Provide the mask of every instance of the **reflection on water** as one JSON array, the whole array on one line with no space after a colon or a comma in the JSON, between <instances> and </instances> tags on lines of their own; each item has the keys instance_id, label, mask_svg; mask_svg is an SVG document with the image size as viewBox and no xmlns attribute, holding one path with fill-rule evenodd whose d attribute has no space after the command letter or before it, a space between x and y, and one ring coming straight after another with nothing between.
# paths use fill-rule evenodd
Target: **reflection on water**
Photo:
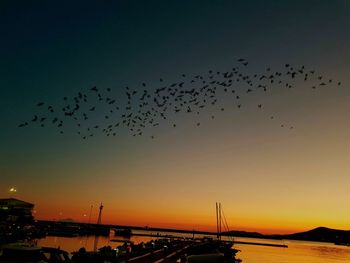
<instances>
[{"instance_id":1,"label":"reflection on water","mask_svg":"<svg viewBox=\"0 0 350 263\"><path fill-rule=\"evenodd\" d=\"M336 255L337 256L333 259L348 257L349 255L349 250L343 249L345 248L336 247L318 246L314 246L316 247L312 247L312 249L314 252L316 254L321 257L326 258L332 258Z\"/></svg>"},{"instance_id":2,"label":"reflection on water","mask_svg":"<svg viewBox=\"0 0 350 263\"><path fill-rule=\"evenodd\" d=\"M285 243L289 248L268 247L245 245L236 245L235 247L243 251L239 255L243 262L254 263L259 263L263 262L268 263L288 263L292 262L303 263L318 263L322 262L333 263L341 263L350 262L350 247L339 246L329 243L298 241L286 240ZM246 241L251 241L254 239L243 239Z\"/></svg>"},{"instance_id":3,"label":"reflection on water","mask_svg":"<svg viewBox=\"0 0 350 263\"><path fill-rule=\"evenodd\" d=\"M242 251L238 253L238 257L242 259L244 263L318 263L322 262L333 263L350 263L350 247L343 246L339 246L329 243L299 241L285 240L287 241L258 239L248 238L236 238L237 241L268 243L275 243L279 244L284 243L288 245L288 248L273 247L238 244L234 246ZM60 248L70 252L76 251L80 248L85 246L87 250L94 250L95 236L83 237L70 238L66 237L46 237L38 241L38 245L43 246L60 247ZM155 237L133 236L129 239L120 236L116 237L111 235L110 237L99 237L97 247L99 248L108 245L112 246L113 248L122 244L122 240L130 240L135 243L146 242L156 238ZM192 237L190 234L181 234L181 236ZM121 242L112 242L111 239L117 239ZM162 232L163 235L168 234L172 235L175 233L166 233Z\"/></svg>"},{"instance_id":4,"label":"reflection on water","mask_svg":"<svg viewBox=\"0 0 350 263\"><path fill-rule=\"evenodd\" d=\"M68 237L58 237L48 236L44 238L39 240L38 243L39 246L47 246L59 248L71 252L80 250L79 249L79 248L84 247L91 252L94 248L94 242L95 238L94 236L90 236ZM98 242L97 247L101 247L107 245L111 245L111 242L109 241L109 237L102 237L102 236L98 238Z\"/></svg>"},{"instance_id":5,"label":"reflection on water","mask_svg":"<svg viewBox=\"0 0 350 263\"><path fill-rule=\"evenodd\" d=\"M97 248L105 246L109 246L113 247L113 248L123 244L122 240L134 242L136 244L142 242L147 242L156 238L141 236L132 236L129 238L118 236L110 235L109 237L105 236L97 236L99 237L91 236L65 237L60 237L48 236L42 239L38 240L38 246L48 246L53 247L60 248L69 252L78 251L80 247L85 247L89 251L93 251L96 244ZM114 242L110 240L116 239L121 240L118 242Z\"/></svg>"}]
</instances>

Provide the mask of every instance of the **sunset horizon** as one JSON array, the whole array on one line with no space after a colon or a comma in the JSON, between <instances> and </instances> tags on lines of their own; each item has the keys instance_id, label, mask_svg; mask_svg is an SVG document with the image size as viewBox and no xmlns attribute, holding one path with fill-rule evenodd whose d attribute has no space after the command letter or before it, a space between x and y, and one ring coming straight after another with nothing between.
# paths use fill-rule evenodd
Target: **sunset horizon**
<instances>
[{"instance_id":1,"label":"sunset horizon","mask_svg":"<svg viewBox=\"0 0 350 263\"><path fill-rule=\"evenodd\" d=\"M96 224L98 218L99 206L103 204L102 224L126 226L132 226L150 228L163 228L188 230L216 232L215 203L208 206L208 211L200 211L203 213L194 215L178 212L174 222L174 212L157 213L157 211L153 211L143 219L141 218L138 210L130 208L128 210L122 209L119 211L118 207L108 207L103 201L83 208L73 207L72 211L65 209L59 209L50 207L50 205L43 207L39 205L35 205L34 210L34 216L35 220L44 220L62 222L89 223ZM235 218L235 222L246 222L246 224L236 224L230 223L234 220L229 220L229 231L236 231L257 232L264 235L285 234L292 234L311 230L316 228L323 227L340 230L349 230L346 223L342 224L330 221L312 221L305 224L306 221L295 218L290 218L286 223L277 213L269 218L260 218L259 223L255 223L256 218L242 218L237 212L237 215L226 214L228 219ZM11 195L4 198L13 198L23 200L34 204L36 203L16 195ZM52 209L55 211L50 213Z\"/></svg>"}]
</instances>

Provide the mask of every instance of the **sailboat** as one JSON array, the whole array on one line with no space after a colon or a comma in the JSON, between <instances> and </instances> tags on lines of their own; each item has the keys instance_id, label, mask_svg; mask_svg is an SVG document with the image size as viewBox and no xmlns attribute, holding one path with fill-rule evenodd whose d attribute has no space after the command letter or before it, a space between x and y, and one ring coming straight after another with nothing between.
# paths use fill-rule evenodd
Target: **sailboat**
<instances>
[{"instance_id":1,"label":"sailboat","mask_svg":"<svg viewBox=\"0 0 350 263\"><path fill-rule=\"evenodd\" d=\"M216 203L216 216L217 236L217 240L210 240L201 243L196 246L192 247L188 252L189 256L187 258L185 262L189 263L204 262L218 262L237 263L242 261L235 258L236 254L240 251L232 247L234 243L233 237L230 236L231 240L222 240L222 225L228 232L229 230L228 225L223 211L221 203Z\"/></svg>"}]
</instances>

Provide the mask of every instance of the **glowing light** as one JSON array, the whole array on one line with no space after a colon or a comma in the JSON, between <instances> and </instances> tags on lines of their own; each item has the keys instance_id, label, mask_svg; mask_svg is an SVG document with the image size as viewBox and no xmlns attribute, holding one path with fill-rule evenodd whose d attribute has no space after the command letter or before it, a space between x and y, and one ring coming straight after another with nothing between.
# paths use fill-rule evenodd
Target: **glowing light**
<instances>
[{"instance_id":1,"label":"glowing light","mask_svg":"<svg viewBox=\"0 0 350 263\"><path fill-rule=\"evenodd\" d=\"M18 190L14 187L11 187L9 190L10 193L16 193L17 191Z\"/></svg>"}]
</instances>

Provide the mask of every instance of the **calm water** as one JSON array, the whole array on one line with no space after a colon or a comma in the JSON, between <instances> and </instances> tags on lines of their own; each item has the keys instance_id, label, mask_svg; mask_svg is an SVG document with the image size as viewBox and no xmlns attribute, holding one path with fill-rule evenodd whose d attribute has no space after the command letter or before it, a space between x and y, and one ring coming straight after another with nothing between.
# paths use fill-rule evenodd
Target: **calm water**
<instances>
[{"instance_id":1,"label":"calm water","mask_svg":"<svg viewBox=\"0 0 350 263\"><path fill-rule=\"evenodd\" d=\"M288 245L288 248L271 247L240 244L235 245L235 248L242 250L236 255L243 260L243 263L318 263L322 262L333 263L350 263L350 247L343 246L339 246L329 243L284 240L283 243ZM111 242L110 239L124 239L121 237L116 237L112 236L108 237L98 237L98 239L92 236L88 237L76 237L72 238L58 237L47 237L38 241L38 245L45 246L60 247L60 248L70 252L76 251L83 246L87 248L87 250L93 250L94 242L97 242L97 247L108 245L115 247L121 244L120 242ZM281 244L282 241L276 240L268 240L248 238L236 238L236 240L265 243L274 243ZM135 243L142 242L146 242L153 239L152 237L134 236L129 239ZM184 236L192 236L190 235L181 235Z\"/></svg>"}]
</instances>

